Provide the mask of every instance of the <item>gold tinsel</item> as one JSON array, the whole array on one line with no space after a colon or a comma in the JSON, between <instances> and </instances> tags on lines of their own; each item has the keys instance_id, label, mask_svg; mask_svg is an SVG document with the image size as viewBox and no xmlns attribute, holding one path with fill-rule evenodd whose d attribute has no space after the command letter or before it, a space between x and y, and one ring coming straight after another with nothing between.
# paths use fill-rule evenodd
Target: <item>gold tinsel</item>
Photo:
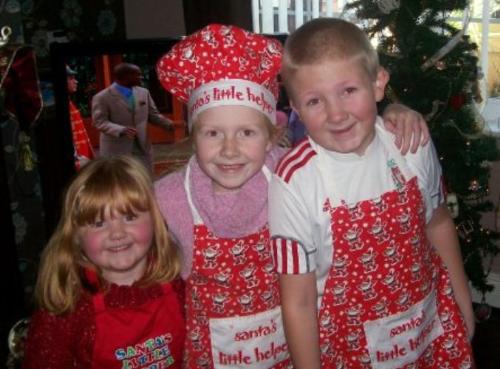
<instances>
[{"instance_id":1,"label":"gold tinsel","mask_svg":"<svg viewBox=\"0 0 500 369\"><path fill-rule=\"evenodd\" d=\"M25 132L21 131L19 135L19 141L20 145L19 150L19 156L20 162L22 166L25 171L29 171L33 170L35 166L35 162L31 148L29 144L31 139Z\"/></svg>"}]
</instances>

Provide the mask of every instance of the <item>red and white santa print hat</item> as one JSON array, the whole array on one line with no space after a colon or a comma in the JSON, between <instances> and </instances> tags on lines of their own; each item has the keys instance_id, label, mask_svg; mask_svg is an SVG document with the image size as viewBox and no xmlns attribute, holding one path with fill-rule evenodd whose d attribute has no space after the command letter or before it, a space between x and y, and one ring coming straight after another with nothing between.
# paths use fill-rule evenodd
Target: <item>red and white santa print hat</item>
<instances>
[{"instance_id":1,"label":"red and white santa print hat","mask_svg":"<svg viewBox=\"0 0 500 369\"><path fill-rule=\"evenodd\" d=\"M279 91L277 77L280 67L282 52L282 46L278 40L265 37L234 26L217 24L211 24L186 37L173 46L169 52L160 58L156 66L159 79L163 87L188 106L188 121L190 132L197 115L208 108L227 105L239 105L251 107L265 114L274 125L276 121L276 107Z\"/></svg>"}]
</instances>

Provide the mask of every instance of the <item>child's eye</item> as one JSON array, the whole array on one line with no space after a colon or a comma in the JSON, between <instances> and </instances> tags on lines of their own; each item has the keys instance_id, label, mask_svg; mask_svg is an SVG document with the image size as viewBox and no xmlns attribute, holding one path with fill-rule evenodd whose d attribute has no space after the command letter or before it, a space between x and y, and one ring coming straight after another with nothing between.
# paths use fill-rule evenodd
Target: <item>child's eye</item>
<instances>
[{"instance_id":1,"label":"child's eye","mask_svg":"<svg viewBox=\"0 0 500 369\"><path fill-rule=\"evenodd\" d=\"M104 221L99 219L94 220L93 222L89 223L89 226L93 228L100 228L104 226Z\"/></svg>"},{"instance_id":2,"label":"child's eye","mask_svg":"<svg viewBox=\"0 0 500 369\"><path fill-rule=\"evenodd\" d=\"M355 87L348 87L344 90L344 94L347 95L349 95L357 91L357 88Z\"/></svg>"},{"instance_id":3,"label":"child's eye","mask_svg":"<svg viewBox=\"0 0 500 369\"><path fill-rule=\"evenodd\" d=\"M245 129L242 131L242 135L245 137L250 137L254 135L255 135L255 131L251 129Z\"/></svg>"},{"instance_id":4,"label":"child's eye","mask_svg":"<svg viewBox=\"0 0 500 369\"><path fill-rule=\"evenodd\" d=\"M215 130L208 130L204 132L204 136L209 137L211 138L216 137L218 136L218 132Z\"/></svg>"},{"instance_id":5,"label":"child's eye","mask_svg":"<svg viewBox=\"0 0 500 369\"><path fill-rule=\"evenodd\" d=\"M317 98L312 98L306 101L306 106L314 106L318 104L319 104L319 99Z\"/></svg>"},{"instance_id":6,"label":"child's eye","mask_svg":"<svg viewBox=\"0 0 500 369\"><path fill-rule=\"evenodd\" d=\"M135 221L133 220L137 219L137 215L133 214L126 214L124 217L125 221Z\"/></svg>"}]
</instances>

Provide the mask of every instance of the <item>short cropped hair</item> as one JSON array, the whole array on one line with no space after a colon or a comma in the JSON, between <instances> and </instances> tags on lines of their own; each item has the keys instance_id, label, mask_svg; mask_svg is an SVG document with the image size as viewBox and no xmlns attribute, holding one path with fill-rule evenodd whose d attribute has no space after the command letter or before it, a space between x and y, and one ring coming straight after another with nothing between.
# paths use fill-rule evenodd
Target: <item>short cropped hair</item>
<instances>
[{"instance_id":1,"label":"short cropped hair","mask_svg":"<svg viewBox=\"0 0 500 369\"><path fill-rule=\"evenodd\" d=\"M285 42L281 73L286 88L289 80L300 66L311 65L328 61L333 61L353 59L357 59L366 70L369 76L376 78L379 66L379 61L377 53L370 41L365 32L351 22L336 18L317 18L306 23L300 27L289 36Z\"/></svg>"},{"instance_id":2,"label":"short cropped hair","mask_svg":"<svg viewBox=\"0 0 500 369\"><path fill-rule=\"evenodd\" d=\"M121 80L125 78L127 76L133 73L141 72L141 71L140 67L134 64L130 63L120 63L113 68L113 75L116 80Z\"/></svg>"}]
</instances>

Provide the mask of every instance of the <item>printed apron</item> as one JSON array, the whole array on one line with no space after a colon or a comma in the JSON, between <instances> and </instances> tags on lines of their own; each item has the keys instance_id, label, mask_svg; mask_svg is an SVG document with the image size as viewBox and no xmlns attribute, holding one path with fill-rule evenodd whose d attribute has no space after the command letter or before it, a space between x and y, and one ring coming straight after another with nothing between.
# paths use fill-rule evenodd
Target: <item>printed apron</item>
<instances>
[{"instance_id":1,"label":"printed apron","mask_svg":"<svg viewBox=\"0 0 500 369\"><path fill-rule=\"evenodd\" d=\"M319 313L319 325L322 368L358 368L362 369L429 368L467 369L473 367L472 353L461 314L454 298L447 270L434 249L426 239L424 201L415 177L408 181L411 173L402 156L387 142L382 141L393 158L388 162L396 188L374 199L347 204L341 199L326 199L325 210L330 213L333 238L333 259Z\"/></svg>"},{"instance_id":2,"label":"printed apron","mask_svg":"<svg viewBox=\"0 0 500 369\"><path fill-rule=\"evenodd\" d=\"M191 369L198 368L251 369L286 368L288 363L288 352L283 329L280 305L278 278L275 272L269 247L269 231L267 225L256 233L240 238L218 238L205 226L192 200L189 188L189 166L188 164L185 179L185 187L194 221L193 258L191 274L186 283L187 332L185 345L186 367ZM264 167L264 173L268 179L271 173Z\"/></svg>"},{"instance_id":3,"label":"printed apron","mask_svg":"<svg viewBox=\"0 0 500 369\"><path fill-rule=\"evenodd\" d=\"M180 369L182 362L182 350L185 331L182 307L171 284L162 284L163 294L157 298L152 298L143 304L127 308L105 306L103 293L97 294L94 298L94 306L96 314L96 336L93 355L93 369L165 369Z\"/></svg>"}]
</instances>

